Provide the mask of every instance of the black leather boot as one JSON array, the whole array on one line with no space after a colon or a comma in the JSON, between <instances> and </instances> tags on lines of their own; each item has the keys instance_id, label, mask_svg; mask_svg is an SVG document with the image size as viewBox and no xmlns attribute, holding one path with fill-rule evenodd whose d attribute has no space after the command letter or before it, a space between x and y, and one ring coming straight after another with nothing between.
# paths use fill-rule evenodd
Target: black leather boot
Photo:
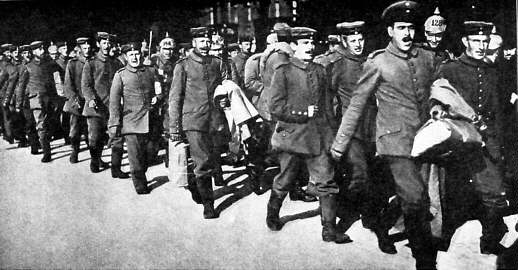
<instances>
[{"instance_id":1,"label":"black leather boot","mask_svg":"<svg viewBox=\"0 0 518 270\"><path fill-rule=\"evenodd\" d=\"M213 176L214 180L214 185L217 186L225 186L226 184L225 180L224 179L221 171L216 171Z\"/></svg>"},{"instance_id":2,"label":"black leather boot","mask_svg":"<svg viewBox=\"0 0 518 270\"><path fill-rule=\"evenodd\" d=\"M390 230L383 228L373 228L372 231L376 234L378 242L378 246L381 251L388 254L396 254L397 250L395 246L393 241L390 238L388 232Z\"/></svg>"},{"instance_id":3,"label":"black leather boot","mask_svg":"<svg viewBox=\"0 0 518 270\"><path fill-rule=\"evenodd\" d=\"M72 140L71 143L72 153L71 151L70 157L69 159L70 163L74 164L78 162L78 155L80 147L80 142L75 140Z\"/></svg>"},{"instance_id":4,"label":"black leather boot","mask_svg":"<svg viewBox=\"0 0 518 270\"><path fill-rule=\"evenodd\" d=\"M197 178L196 181L197 186L204 208L203 215L205 219L214 219L219 217L219 213L214 209L214 203L213 192L212 181L211 176L205 176Z\"/></svg>"},{"instance_id":5,"label":"black leather boot","mask_svg":"<svg viewBox=\"0 0 518 270\"><path fill-rule=\"evenodd\" d=\"M482 235L480 239L480 252L483 254L491 254L498 255L504 252L506 249L500 242L502 238L508 230L506 225L502 217L497 209L488 208L484 210L484 214L480 220L482 227Z\"/></svg>"},{"instance_id":6,"label":"black leather boot","mask_svg":"<svg viewBox=\"0 0 518 270\"><path fill-rule=\"evenodd\" d=\"M282 203L286 195L287 194L282 194L278 193L272 189L269 201L267 205L267 210L266 223L268 228L273 231L280 231L282 228L284 224L280 220L279 214Z\"/></svg>"},{"instance_id":7,"label":"black leather boot","mask_svg":"<svg viewBox=\"0 0 518 270\"><path fill-rule=\"evenodd\" d=\"M43 139L41 142L43 152L43 156L41 160L42 163L47 163L51 161L52 160L51 156L51 152L50 143L47 139Z\"/></svg>"},{"instance_id":8,"label":"black leather boot","mask_svg":"<svg viewBox=\"0 0 518 270\"><path fill-rule=\"evenodd\" d=\"M145 173L141 171L136 171L132 173L132 178L136 193L140 195L148 194L151 192L151 188L147 185L147 179Z\"/></svg>"},{"instance_id":9,"label":"black leather boot","mask_svg":"<svg viewBox=\"0 0 518 270\"><path fill-rule=\"evenodd\" d=\"M334 242L340 244L352 242L348 235L346 234L337 233L336 228L336 198L333 194L319 197L321 209L321 222L323 227L322 230L322 237L323 241L328 242Z\"/></svg>"},{"instance_id":10,"label":"black leather boot","mask_svg":"<svg viewBox=\"0 0 518 270\"><path fill-rule=\"evenodd\" d=\"M130 177L128 173L122 171L121 168L123 149L119 147L112 147L111 162L111 174L113 178L127 179Z\"/></svg>"},{"instance_id":11,"label":"black leather boot","mask_svg":"<svg viewBox=\"0 0 518 270\"><path fill-rule=\"evenodd\" d=\"M100 160L100 156L98 156L99 151L98 150L95 146L91 145L89 148L89 150L91 158L90 165L90 169L92 173L99 173L100 171L99 165L100 166L99 162Z\"/></svg>"}]
</instances>

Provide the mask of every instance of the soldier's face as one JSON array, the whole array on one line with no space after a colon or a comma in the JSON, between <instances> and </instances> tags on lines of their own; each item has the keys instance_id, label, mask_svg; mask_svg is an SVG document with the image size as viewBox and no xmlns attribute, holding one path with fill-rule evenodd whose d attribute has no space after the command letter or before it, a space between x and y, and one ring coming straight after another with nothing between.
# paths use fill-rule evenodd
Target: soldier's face
<instances>
[{"instance_id":1,"label":"soldier's face","mask_svg":"<svg viewBox=\"0 0 518 270\"><path fill-rule=\"evenodd\" d=\"M345 38L346 48L354 55L360 55L363 53L365 40L364 42L364 39L363 34L358 34L354 35L349 35L345 36Z\"/></svg>"},{"instance_id":2,"label":"soldier's face","mask_svg":"<svg viewBox=\"0 0 518 270\"><path fill-rule=\"evenodd\" d=\"M11 52L8 50L7 50L3 52L4 58L10 60L11 58Z\"/></svg>"},{"instance_id":3,"label":"soldier's face","mask_svg":"<svg viewBox=\"0 0 518 270\"><path fill-rule=\"evenodd\" d=\"M234 57L238 55L238 51L237 50L233 50L229 52L230 57Z\"/></svg>"},{"instance_id":4,"label":"soldier's face","mask_svg":"<svg viewBox=\"0 0 518 270\"><path fill-rule=\"evenodd\" d=\"M241 42L240 46L241 50L245 53L250 53L251 51L251 47L252 43L248 41L244 41L246 42Z\"/></svg>"},{"instance_id":5,"label":"soldier's face","mask_svg":"<svg viewBox=\"0 0 518 270\"><path fill-rule=\"evenodd\" d=\"M33 50L33 55L38 58L41 58L45 51L44 50L42 47L38 48Z\"/></svg>"},{"instance_id":6,"label":"soldier's face","mask_svg":"<svg viewBox=\"0 0 518 270\"><path fill-rule=\"evenodd\" d=\"M21 56L22 56L24 60L29 61L30 59L30 52L28 51L23 51L21 52Z\"/></svg>"},{"instance_id":7,"label":"soldier's face","mask_svg":"<svg viewBox=\"0 0 518 270\"><path fill-rule=\"evenodd\" d=\"M387 30L389 35L392 39L393 44L400 50L404 52L408 51L412 47L413 41L415 34L415 26L413 23L403 22L395 22L393 25L388 27Z\"/></svg>"},{"instance_id":8,"label":"soldier's face","mask_svg":"<svg viewBox=\"0 0 518 270\"><path fill-rule=\"evenodd\" d=\"M173 49L170 47L168 48L162 48L161 47L160 52L164 58L164 59L169 60L172 56Z\"/></svg>"},{"instance_id":9,"label":"soldier's face","mask_svg":"<svg viewBox=\"0 0 518 270\"><path fill-rule=\"evenodd\" d=\"M111 44L109 40L103 39L98 42L98 46L102 54L107 55L109 55L109 52L111 48Z\"/></svg>"},{"instance_id":10,"label":"soldier's face","mask_svg":"<svg viewBox=\"0 0 518 270\"><path fill-rule=\"evenodd\" d=\"M58 48L58 51L60 55L64 57L67 56L67 50L68 50L67 46L62 46Z\"/></svg>"},{"instance_id":11,"label":"soldier's face","mask_svg":"<svg viewBox=\"0 0 518 270\"><path fill-rule=\"evenodd\" d=\"M141 62L141 55L140 51L134 50L132 50L125 53L125 57L128 64L133 67L139 67Z\"/></svg>"},{"instance_id":12,"label":"soldier's face","mask_svg":"<svg viewBox=\"0 0 518 270\"><path fill-rule=\"evenodd\" d=\"M18 50L14 50L11 54L13 58L18 58L19 52Z\"/></svg>"},{"instance_id":13,"label":"soldier's face","mask_svg":"<svg viewBox=\"0 0 518 270\"><path fill-rule=\"evenodd\" d=\"M84 43L80 45L80 47L82 54L86 57L88 57L90 53L90 44L86 43Z\"/></svg>"},{"instance_id":14,"label":"soldier's face","mask_svg":"<svg viewBox=\"0 0 518 270\"><path fill-rule=\"evenodd\" d=\"M311 60L313 57L315 47L314 42L312 39L298 39L295 43L291 43L292 47L294 50L294 57L296 57L302 60Z\"/></svg>"},{"instance_id":15,"label":"soldier's face","mask_svg":"<svg viewBox=\"0 0 518 270\"><path fill-rule=\"evenodd\" d=\"M193 41L193 46L200 54L204 55L208 55L211 45L211 41L209 38L205 37L200 37L198 38L194 38Z\"/></svg>"},{"instance_id":16,"label":"soldier's face","mask_svg":"<svg viewBox=\"0 0 518 270\"><path fill-rule=\"evenodd\" d=\"M437 48L440 44L443 38L443 33L432 33L428 31L425 31L425 35L428 45L433 49Z\"/></svg>"},{"instance_id":17,"label":"soldier's face","mask_svg":"<svg viewBox=\"0 0 518 270\"><path fill-rule=\"evenodd\" d=\"M463 43L466 48L466 55L477 60L482 60L486 54L486 52L490 40L488 35L470 35L466 37L461 38Z\"/></svg>"}]
</instances>

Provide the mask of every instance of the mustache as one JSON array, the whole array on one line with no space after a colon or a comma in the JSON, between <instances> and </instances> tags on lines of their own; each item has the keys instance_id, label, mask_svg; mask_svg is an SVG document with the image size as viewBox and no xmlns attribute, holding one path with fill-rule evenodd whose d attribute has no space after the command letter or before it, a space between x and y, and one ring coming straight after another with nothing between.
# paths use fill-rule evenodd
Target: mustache
<instances>
[{"instance_id":1,"label":"mustache","mask_svg":"<svg viewBox=\"0 0 518 270\"><path fill-rule=\"evenodd\" d=\"M405 36L407 37L403 37L402 41L404 42L408 42L413 41L413 40L414 39L409 36Z\"/></svg>"}]
</instances>

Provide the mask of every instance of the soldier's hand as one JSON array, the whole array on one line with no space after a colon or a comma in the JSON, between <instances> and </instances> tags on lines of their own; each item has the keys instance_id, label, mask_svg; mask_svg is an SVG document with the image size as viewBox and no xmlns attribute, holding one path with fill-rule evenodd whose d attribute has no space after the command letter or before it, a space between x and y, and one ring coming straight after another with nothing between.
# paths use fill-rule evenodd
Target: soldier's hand
<instances>
[{"instance_id":1,"label":"soldier's hand","mask_svg":"<svg viewBox=\"0 0 518 270\"><path fill-rule=\"evenodd\" d=\"M342 158L343 154L343 153L333 148L331 148L330 151L331 156L335 161L339 161Z\"/></svg>"},{"instance_id":2,"label":"soldier's hand","mask_svg":"<svg viewBox=\"0 0 518 270\"><path fill-rule=\"evenodd\" d=\"M22 112L21 111L21 109L17 107L16 109L15 107L15 111L18 113Z\"/></svg>"},{"instance_id":3,"label":"soldier's hand","mask_svg":"<svg viewBox=\"0 0 518 270\"><path fill-rule=\"evenodd\" d=\"M221 98L219 101L219 104L220 108L224 108L227 107L228 99L226 96L225 98Z\"/></svg>"},{"instance_id":4,"label":"soldier's hand","mask_svg":"<svg viewBox=\"0 0 518 270\"><path fill-rule=\"evenodd\" d=\"M158 100L156 96L154 96L151 101L151 105L155 105L156 104Z\"/></svg>"},{"instance_id":5,"label":"soldier's hand","mask_svg":"<svg viewBox=\"0 0 518 270\"><path fill-rule=\"evenodd\" d=\"M432 119L436 120L441 119L447 116L448 114L449 113L445 110L444 109L442 105L434 105L430 111L430 115Z\"/></svg>"},{"instance_id":6,"label":"soldier's hand","mask_svg":"<svg viewBox=\"0 0 518 270\"><path fill-rule=\"evenodd\" d=\"M181 134L177 133L174 133L170 134L170 140L173 142L177 142L182 140Z\"/></svg>"},{"instance_id":7,"label":"soldier's hand","mask_svg":"<svg viewBox=\"0 0 518 270\"><path fill-rule=\"evenodd\" d=\"M88 103L88 107L93 108L97 107L96 106L96 101L92 99L92 101L91 99Z\"/></svg>"}]
</instances>

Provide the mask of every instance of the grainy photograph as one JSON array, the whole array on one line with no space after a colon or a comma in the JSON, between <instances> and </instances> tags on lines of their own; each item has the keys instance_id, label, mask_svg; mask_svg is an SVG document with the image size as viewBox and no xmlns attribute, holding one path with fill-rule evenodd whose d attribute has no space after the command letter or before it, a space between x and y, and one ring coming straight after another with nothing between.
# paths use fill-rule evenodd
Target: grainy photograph
<instances>
[{"instance_id":1,"label":"grainy photograph","mask_svg":"<svg viewBox=\"0 0 518 270\"><path fill-rule=\"evenodd\" d=\"M426 269L459 270L518 269L518 105L516 1L508 0L365 0L234 0L88 1L0 0L0 233L0 269Z\"/></svg>"}]
</instances>

